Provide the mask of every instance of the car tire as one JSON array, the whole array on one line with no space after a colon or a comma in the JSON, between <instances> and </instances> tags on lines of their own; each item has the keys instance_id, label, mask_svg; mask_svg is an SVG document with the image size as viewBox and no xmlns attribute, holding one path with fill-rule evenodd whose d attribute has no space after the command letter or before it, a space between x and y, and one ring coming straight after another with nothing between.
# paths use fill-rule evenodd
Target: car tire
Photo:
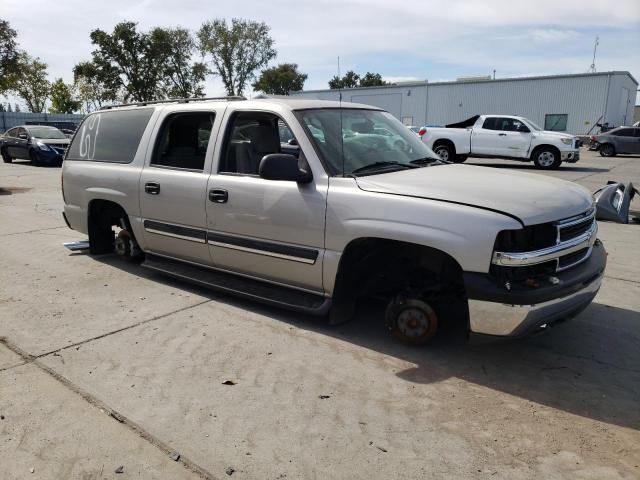
<instances>
[{"instance_id":1,"label":"car tire","mask_svg":"<svg viewBox=\"0 0 640 480\"><path fill-rule=\"evenodd\" d=\"M599 151L600 155L604 157L611 157L616 155L615 149L613 145L608 143L607 143L600 145Z\"/></svg>"},{"instance_id":2,"label":"car tire","mask_svg":"<svg viewBox=\"0 0 640 480\"><path fill-rule=\"evenodd\" d=\"M561 163L561 159L559 153L555 149L547 147L536 149L532 155L532 159L536 168L546 170L557 169Z\"/></svg>"},{"instance_id":3,"label":"car tire","mask_svg":"<svg viewBox=\"0 0 640 480\"><path fill-rule=\"evenodd\" d=\"M4 163L12 163L13 159L14 158L10 157L6 150L6 148L1 150L1 155Z\"/></svg>"},{"instance_id":4,"label":"car tire","mask_svg":"<svg viewBox=\"0 0 640 480\"><path fill-rule=\"evenodd\" d=\"M434 149L434 153L440 157L443 161L448 162L454 162L456 158L455 149L451 146L447 144L439 144Z\"/></svg>"},{"instance_id":5,"label":"car tire","mask_svg":"<svg viewBox=\"0 0 640 480\"><path fill-rule=\"evenodd\" d=\"M466 161L468 157L468 155L456 155L454 162L457 163L462 163Z\"/></svg>"}]
</instances>

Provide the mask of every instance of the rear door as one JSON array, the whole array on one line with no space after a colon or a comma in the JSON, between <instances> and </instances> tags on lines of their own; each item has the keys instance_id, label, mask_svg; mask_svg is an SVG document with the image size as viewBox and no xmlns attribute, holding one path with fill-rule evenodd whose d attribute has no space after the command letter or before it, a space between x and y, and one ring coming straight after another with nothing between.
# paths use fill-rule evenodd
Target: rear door
<instances>
[{"instance_id":1,"label":"rear door","mask_svg":"<svg viewBox=\"0 0 640 480\"><path fill-rule=\"evenodd\" d=\"M212 264L206 240L206 216L205 207L207 183L210 172L215 140L225 106L208 106L194 110L180 110L176 108L167 108L162 112L154 130L153 143L149 145L146 162L140 178L140 203L146 248L154 253L207 265Z\"/></svg>"},{"instance_id":2,"label":"rear door","mask_svg":"<svg viewBox=\"0 0 640 480\"><path fill-rule=\"evenodd\" d=\"M29 147L28 143L29 139L29 135L26 129L22 127L18 127L15 131L15 135L12 139L11 147L9 149L10 156L14 158L23 159L29 159Z\"/></svg>"},{"instance_id":3,"label":"rear door","mask_svg":"<svg viewBox=\"0 0 640 480\"><path fill-rule=\"evenodd\" d=\"M503 150L502 142L499 142L503 137L498 135L502 132L498 131L498 117L486 117L480 126L474 126L471 136L471 150L472 154L485 155L491 156L492 155L498 156L503 155Z\"/></svg>"},{"instance_id":4,"label":"rear door","mask_svg":"<svg viewBox=\"0 0 640 480\"><path fill-rule=\"evenodd\" d=\"M638 149L639 147L638 143L640 139L636 135L636 129L629 127L627 128L622 128L611 133L612 136L615 136L615 147L617 153L638 153Z\"/></svg>"}]
</instances>

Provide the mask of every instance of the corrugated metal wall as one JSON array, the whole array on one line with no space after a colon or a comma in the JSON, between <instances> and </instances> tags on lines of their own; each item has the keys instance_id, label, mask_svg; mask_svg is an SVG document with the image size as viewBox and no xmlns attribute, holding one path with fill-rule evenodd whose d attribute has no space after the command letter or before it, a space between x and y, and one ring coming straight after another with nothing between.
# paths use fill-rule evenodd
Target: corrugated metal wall
<instances>
[{"instance_id":1,"label":"corrugated metal wall","mask_svg":"<svg viewBox=\"0 0 640 480\"><path fill-rule=\"evenodd\" d=\"M374 105L388 110L407 124L410 118L414 125L443 125L463 120L477 114L496 114L519 115L526 117L544 128L546 115L567 114L567 133L583 134L589 131L598 120L617 126L623 123L631 123L637 85L627 72L604 72L595 74L544 77L467 82L450 82L343 90L343 100ZM293 93L311 98L338 100L338 91L322 90Z\"/></svg>"},{"instance_id":2,"label":"corrugated metal wall","mask_svg":"<svg viewBox=\"0 0 640 480\"><path fill-rule=\"evenodd\" d=\"M544 128L546 114L568 114L567 131L576 134L584 133L596 122L603 111L603 102L606 97L608 76L603 76L572 77L541 79L449 84L432 84L428 86L427 115L427 124L445 124L460 121L476 114L504 114L524 116Z\"/></svg>"},{"instance_id":3,"label":"corrugated metal wall","mask_svg":"<svg viewBox=\"0 0 640 480\"><path fill-rule=\"evenodd\" d=\"M0 112L0 133L19 125L24 125L28 122L53 121L70 122L79 123L85 115L79 114L57 114L35 113L13 112Z\"/></svg>"}]
</instances>

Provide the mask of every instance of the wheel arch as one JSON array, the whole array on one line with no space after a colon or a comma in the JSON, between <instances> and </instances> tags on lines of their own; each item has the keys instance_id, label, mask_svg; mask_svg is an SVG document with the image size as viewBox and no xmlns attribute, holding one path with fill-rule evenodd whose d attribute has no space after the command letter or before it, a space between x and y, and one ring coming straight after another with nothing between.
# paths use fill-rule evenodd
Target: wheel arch
<instances>
[{"instance_id":1,"label":"wheel arch","mask_svg":"<svg viewBox=\"0 0 640 480\"><path fill-rule=\"evenodd\" d=\"M532 162L535 158L535 157L540 150L547 148L553 150L558 157L559 159L561 155L561 153L560 149L556 146L552 144L544 143L545 144L536 145L531 152L530 159Z\"/></svg>"},{"instance_id":2,"label":"wheel arch","mask_svg":"<svg viewBox=\"0 0 640 480\"><path fill-rule=\"evenodd\" d=\"M392 256L396 257L406 255L414 261L416 265L427 268L432 267L433 271L446 276L452 280L457 279L462 280L463 269L459 262L449 253L441 249L421 244L381 237L368 236L353 239L345 246L338 263L333 289L333 306L330 316L330 323L337 324L349 320L353 315L357 299L354 293L361 280L367 273L367 269L362 269L363 262L370 258L375 262L375 257L387 259Z\"/></svg>"}]
</instances>

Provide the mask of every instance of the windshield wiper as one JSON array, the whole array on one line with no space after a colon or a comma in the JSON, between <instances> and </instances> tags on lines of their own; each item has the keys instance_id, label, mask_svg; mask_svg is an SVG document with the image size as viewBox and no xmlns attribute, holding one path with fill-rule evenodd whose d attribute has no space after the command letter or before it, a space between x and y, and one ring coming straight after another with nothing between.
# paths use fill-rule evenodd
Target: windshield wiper
<instances>
[{"instance_id":1,"label":"windshield wiper","mask_svg":"<svg viewBox=\"0 0 640 480\"><path fill-rule=\"evenodd\" d=\"M424 166L425 165L431 165L448 163L450 162L444 162L441 158L431 157L423 157L425 158L421 158L410 161L411 164Z\"/></svg>"},{"instance_id":2,"label":"windshield wiper","mask_svg":"<svg viewBox=\"0 0 640 480\"><path fill-rule=\"evenodd\" d=\"M406 169L412 168L411 165L404 164L394 161L378 161L380 162L375 162L353 170L351 173L356 174L364 172L369 170L386 169L386 167L400 167Z\"/></svg>"}]
</instances>

